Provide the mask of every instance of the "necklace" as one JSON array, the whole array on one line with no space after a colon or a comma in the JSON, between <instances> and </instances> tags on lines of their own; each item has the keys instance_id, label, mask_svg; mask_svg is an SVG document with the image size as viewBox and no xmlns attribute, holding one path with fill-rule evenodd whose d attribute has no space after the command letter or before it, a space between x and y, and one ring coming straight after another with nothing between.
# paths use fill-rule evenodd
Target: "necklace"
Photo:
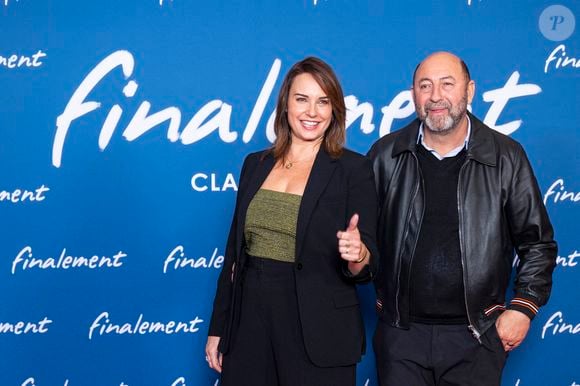
<instances>
[{"instance_id":1,"label":"necklace","mask_svg":"<svg viewBox=\"0 0 580 386\"><path fill-rule=\"evenodd\" d=\"M296 160L292 161L293 160L288 159L284 161L284 168L287 169L291 169L294 165L294 164L303 162L308 161L310 161L314 159L314 157L308 157L310 158L300 160Z\"/></svg>"}]
</instances>

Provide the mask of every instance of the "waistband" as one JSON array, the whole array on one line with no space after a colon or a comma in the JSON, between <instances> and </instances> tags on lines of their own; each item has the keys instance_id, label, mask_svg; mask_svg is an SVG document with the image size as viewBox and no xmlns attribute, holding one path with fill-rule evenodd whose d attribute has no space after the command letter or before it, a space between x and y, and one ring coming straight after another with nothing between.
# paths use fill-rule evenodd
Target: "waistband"
<instances>
[{"instance_id":1,"label":"waistband","mask_svg":"<svg viewBox=\"0 0 580 386\"><path fill-rule=\"evenodd\" d=\"M248 255L246 257L245 267L250 268L264 269L273 270L294 270L295 262L287 262L266 258Z\"/></svg>"}]
</instances>

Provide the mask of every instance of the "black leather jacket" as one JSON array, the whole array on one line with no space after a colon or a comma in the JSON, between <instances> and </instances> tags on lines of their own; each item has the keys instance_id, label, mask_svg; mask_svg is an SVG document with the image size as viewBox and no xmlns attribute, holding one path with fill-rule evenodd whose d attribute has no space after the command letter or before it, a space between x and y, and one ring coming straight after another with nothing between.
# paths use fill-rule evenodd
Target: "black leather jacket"
<instances>
[{"instance_id":1,"label":"black leather jacket","mask_svg":"<svg viewBox=\"0 0 580 386\"><path fill-rule=\"evenodd\" d=\"M501 311L506 309L505 298L516 251L519 259L515 281L515 299L507 308L516 309L525 313L532 318L540 307L546 303L550 294L557 251L552 228L533 172L523 149L519 143L487 127L470 113L471 129L466 160L460 171L458 189L459 236L467 314L473 334L477 338L491 326ZM407 328L409 323L409 303L410 269L424 213L424 189L416 151L420 121L416 120L406 127L383 137L374 144L369 153L374 169L380 208L378 237L381 256L380 269L375 281L377 296L377 308L380 318L396 327Z\"/></svg>"}]
</instances>

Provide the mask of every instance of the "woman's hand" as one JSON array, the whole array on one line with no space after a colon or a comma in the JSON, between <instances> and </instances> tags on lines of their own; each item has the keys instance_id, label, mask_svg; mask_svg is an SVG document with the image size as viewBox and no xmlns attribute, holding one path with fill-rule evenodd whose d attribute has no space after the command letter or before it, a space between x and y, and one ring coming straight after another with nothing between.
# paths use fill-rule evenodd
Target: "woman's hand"
<instances>
[{"instance_id":1,"label":"woman's hand","mask_svg":"<svg viewBox=\"0 0 580 386\"><path fill-rule=\"evenodd\" d=\"M359 218L358 214L354 214L350 220L346 231L337 231L338 244L338 248L341 258L349 262L349 269L353 274L357 274L368 261L369 255L369 251L361 240L358 225Z\"/></svg>"},{"instance_id":2,"label":"woman's hand","mask_svg":"<svg viewBox=\"0 0 580 386\"><path fill-rule=\"evenodd\" d=\"M222 361L223 355L218 350L219 343L221 338L218 336L208 336L205 350L206 354L206 360L208 363L209 367L215 370L221 374L222 368Z\"/></svg>"}]
</instances>

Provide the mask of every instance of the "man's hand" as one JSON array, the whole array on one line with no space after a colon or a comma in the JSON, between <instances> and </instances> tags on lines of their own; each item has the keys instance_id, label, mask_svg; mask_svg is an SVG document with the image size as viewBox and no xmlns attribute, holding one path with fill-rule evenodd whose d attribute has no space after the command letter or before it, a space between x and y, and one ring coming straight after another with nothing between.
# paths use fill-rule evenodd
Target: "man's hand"
<instances>
[{"instance_id":1,"label":"man's hand","mask_svg":"<svg viewBox=\"0 0 580 386\"><path fill-rule=\"evenodd\" d=\"M523 313L515 310L505 310L498 318L495 323L498 334L502 342L505 352L510 351L519 346L524 339L530 327L530 318Z\"/></svg>"}]
</instances>

